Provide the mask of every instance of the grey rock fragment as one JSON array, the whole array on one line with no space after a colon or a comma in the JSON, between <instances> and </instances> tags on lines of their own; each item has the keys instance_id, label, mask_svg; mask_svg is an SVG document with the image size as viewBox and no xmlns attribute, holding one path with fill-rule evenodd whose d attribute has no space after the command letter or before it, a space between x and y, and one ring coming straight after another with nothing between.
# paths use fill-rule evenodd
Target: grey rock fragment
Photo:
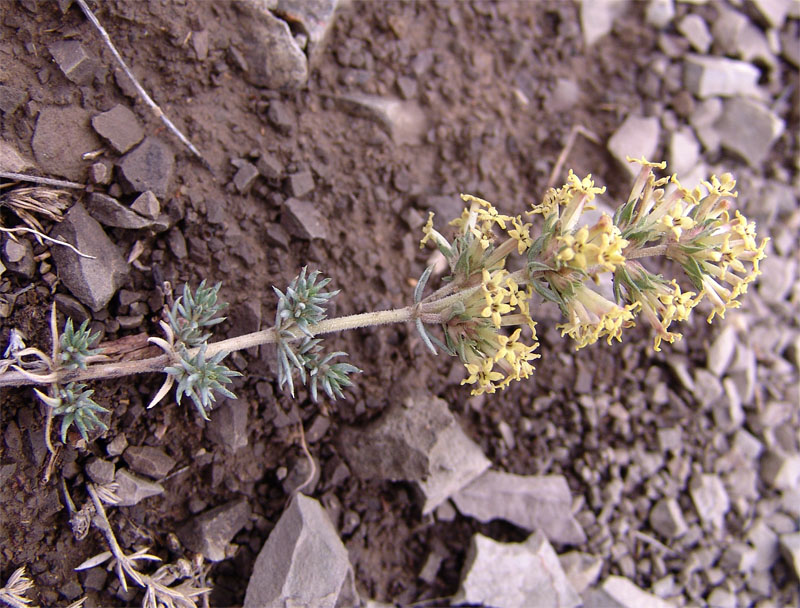
<instances>
[{"instance_id":1,"label":"grey rock fragment","mask_svg":"<svg viewBox=\"0 0 800 608\"><path fill-rule=\"evenodd\" d=\"M687 15L677 23L677 30L688 40L694 50L704 54L709 50L712 40L712 36L703 18L696 14L692 13Z\"/></svg>"},{"instance_id":2,"label":"grey rock fragment","mask_svg":"<svg viewBox=\"0 0 800 608\"><path fill-rule=\"evenodd\" d=\"M313 176L310 170L306 169L289 175L286 180L287 189L290 196L298 198L312 192L315 186Z\"/></svg>"},{"instance_id":3,"label":"grey rock fragment","mask_svg":"<svg viewBox=\"0 0 800 608\"><path fill-rule=\"evenodd\" d=\"M603 564L603 559L597 556L578 551L571 551L559 556L559 562L570 583L578 594L582 593L587 588L595 583L600 574Z\"/></svg>"},{"instance_id":4,"label":"grey rock fragment","mask_svg":"<svg viewBox=\"0 0 800 608\"><path fill-rule=\"evenodd\" d=\"M170 148L160 139L150 136L134 149L123 157L120 165L121 175L127 192L140 192L151 191L159 198L163 199L167 196L174 165L174 155Z\"/></svg>"},{"instance_id":5,"label":"grey rock fragment","mask_svg":"<svg viewBox=\"0 0 800 608\"><path fill-rule=\"evenodd\" d=\"M308 67L306 57L291 32L288 23L274 16L264 2L257 0L247 0L234 5L240 12L241 35L245 44L244 56L249 68L243 76L253 85L278 90L294 90L304 86L308 77Z\"/></svg>"},{"instance_id":6,"label":"grey rock fragment","mask_svg":"<svg viewBox=\"0 0 800 608\"><path fill-rule=\"evenodd\" d=\"M754 168L758 168L765 159L776 139L784 132L785 122L779 118L767 107L758 101L741 97L735 97L724 102L722 116L713 124L719 135L721 146L740 157Z\"/></svg>"},{"instance_id":7,"label":"grey rock fragment","mask_svg":"<svg viewBox=\"0 0 800 608\"><path fill-rule=\"evenodd\" d=\"M742 541L734 541L724 550L720 559L720 566L745 573L748 573L752 571L756 561L756 549Z\"/></svg>"},{"instance_id":8,"label":"grey rock fragment","mask_svg":"<svg viewBox=\"0 0 800 608\"><path fill-rule=\"evenodd\" d=\"M123 457L125 460L134 471L155 479L159 479L165 477L174 467L176 463L175 459L166 454L163 449L151 446L130 446L124 452Z\"/></svg>"},{"instance_id":9,"label":"grey rock fragment","mask_svg":"<svg viewBox=\"0 0 800 608\"><path fill-rule=\"evenodd\" d=\"M767 451L761 459L761 478L768 486L781 490L789 490L800 486L800 454L794 453L788 453L776 447Z\"/></svg>"},{"instance_id":10,"label":"grey rock fragment","mask_svg":"<svg viewBox=\"0 0 800 608\"><path fill-rule=\"evenodd\" d=\"M646 592L627 579L619 576L608 576L599 588L591 589L583 594L584 608L671 608L671 604L653 595Z\"/></svg>"},{"instance_id":11,"label":"grey rock fragment","mask_svg":"<svg viewBox=\"0 0 800 608\"><path fill-rule=\"evenodd\" d=\"M342 434L342 450L354 473L360 477L415 482L426 496L422 514L430 513L440 504L471 482L489 467L490 463L476 444L466 436L444 401L428 394L405 398L402 405L397 404L373 424L362 430L346 429Z\"/></svg>"},{"instance_id":12,"label":"grey rock fragment","mask_svg":"<svg viewBox=\"0 0 800 608\"><path fill-rule=\"evenodd\" d=\"M150 191L146 191L136 198L131 205L131 209L143 217L153 220L157 220L161 212L161 207L157 197Z\"/></svg>"},{"instance_id":13,"label":"grey rock fragment","mask_svg":"<svg viewBox=\"0 0 800 608\"><path fill-rule=\"evenodd\" d=\"M761 262L762 274L759 278L758 291L766 302L775 303L781 302L788 297L795 280L797 265L795 257L783 257L775 255L771 255Z\"/></svg>"},{"instance_id":14,"label":"grey rock fragment","mask_svg":"<svg viewBox=\"0 0 800 608\"><path fill-rule=\"evenodd\" d=\"M639 166L626 160L626 156L639 159L643 156L649 160L653 158L658 145L660 126L658 118L654 117L648 118L630 115L625 120L610 138L607 145L608 149L621 165L634 177L639 171Z\"/></svg>"},{"instance_id":15,"label":"grey rock fragment","mask_svg":"<svg viewBox=\"0 0 800 608\"><path fill-rule=\"evenodd\" d=\"M95 192L88 195L87 208L91 216L102 224L108 226L129 229L140 229L152 226L154 222L151 220L143 217L120 203L116 199L104 194Z\"/></svg>"},{"instance_id":16,"label":"grey rock fragment","mask_svg":"<svg viewBox=\"0 0 800 608\"><path fill-rule=\"evenodd\" d=\"M41 110L37 119L32 145L36 160L42 170L47 174L61 176L74 181L84 181L87 163L82 157L84 154L100 148L100 141L90 126L90 116L88 112L76 105L62 107L48 106Z\"/></svg>"},{"instance_id":17,"label":"grey rock fragment","mask_svg":"<svg viewBox=\"0 0 800 608\"><path fill-rule=\"evenodd\" d=\"M675 13L674 0L650 0L645 11L645 17L647 22L655 27L660 29L666 27L673 20Z\"/></svg>"},{"instance_id":18,"label":"grey rock fragment","mask_svg":"<svg viewBox=\"0 0 800 608\"><path fill-rule=\"evenodd\" d=\"M82 86L90 84L94 78L95 72L98 66L95 59L88 54L79 41L75 40L62 40L52 44L47 48L64 74L69 80L78 85Z\"/></svg>"},{"instance_id":19,"label":"grey rock fragment","mask_svg":"<svg viewBox=\"0 0 800 608\"><path fill-rule=\"evenodd\" d=\"M693 477L690 482L689 487L690 494L700 519L718 529L722 529L724 525L724 519L730 507L730 501L726 490L720 478L713 474L701 474Z\"/></svg>"},{"instance_id":20,"label":"grey rock fragment","mask_svg":"<svg viewBox=\"0 0 800 608\"><path fill-rule=\"evenodd\" d=\"M765 521L761 519L757 519L747 532L745 540L753 546L756 552L755 561L753 565L753 570L757 572L762 572L770 570L777 560L779 556L779 539L777 534L769 527Z\"/></svg>"},{"instance_id":21,"label":"grey rock fragment","mask_svg":"<svg viewBox=\"0 0 800 608\"><path fill-rule=\"evenodd\" d=\"M452 499L460 512L485 523L495 519L503 519L528 530L542 530L552 542L582 544L586 539L585 533L571 513L572 498L565 477L556 475L544 476L521 476L503 472L487 471L453 495Z\"/></svg>"},{"instance_id":22,"label":"grey rock fragment","mask_svg":"<svg viewBox=\"0 0 800 608\"><path fill-rule=\"evenodd\" d=\"M221 561L228 557L226 550L228 544L239 531L248 523L251 513L251 509L246 499L238 499L212 509L192 518L188 523L178 529L178 537L189 550L202 554L208 560L214 562Z\"/></svg>"},{"instance_id":23,"label":"grey rock fragment","mask_svg":"<svg viewBox=\"0 0 800 608\"><path fill-rule=\"evenodd\" d=\"M713 57L690 54L684 60L684 84L687 89L696 96L702 99L715 96L728 97L742 95L758 97L759 93L757 85L760 74L759 70L749 63L723 57Z\"/></svg>"},{"instance_id":24,"label":"grey rock fragment","mask_svg":"<svg viewBox=\"0 0 800 608\"><path fill-rule=\"evenodd\" d=\"M107 141L117 152L124 154L141 141L144 136L144 130L136 117L130 109L120 103L110 109L92 118L92 125L96 132Z\"/></svg>"},{"instance_id":25,"label":"grey rock fragment","mask_svg":"<svg viewBox=\"0 0 800 608\"><path fill-rule=\"evenodd\" d=\"M261 175L270 180L276 180L281 178L284 172L284 167L276 157L268 153L263 153L257 162L256 166Z\"/></svg>"},{"instance_id":26,"label":"grey rock fragment","mask_svg":"<svg viewBox=\"0 0 800 608\"><path fill-rule=\"evenodd\" d=\"M706 364L707 369L712 372L715 376L720 377L724 374L731 362L736 349L737 340L735 329L731 326L726 326L714 340L708 350Z\"/></svg>"},{"instance_id":27,"label":"grey rock fragment","mask_svg":"<svg viewBox=\"0 0 800 608\"><path fill-rule=\"evenodd\" d=\"M796 577L800 580L800 531L793 533L780 535L780 550L784 559L791 567Z\"/></svg>"},{"instance_id":28,"label":"grey rock fragment","mask_svg":"<svg viewBox=\"0 0 800 608\"><path fill-rule=\"evenodd\" d=\"M656 503L652 509L649 516L649 521L652 528L662 536L668 539L678 538L686 533L688 528L677 500L670 498L665 498Z\"/></svg>"},{"instance_id":29,"label":"grey rock fragment","mask_svg":"<svg viewBox=\"0 0 800 608\"><path fill-rule=\"evenodd\" d=\"M93 481L98 484L107 484L113 482L115 478L115 466L112 462L98 458L92 458L88 463L86 467L86 472Z\"/></svg>"},{"instance_id":30,"label":"grey rock fragment","mask_svg":"<svg viewBox=\"0 0 800 608\"><path fill-rule=\"evenodd\" d=\"M167 234L167 240L170 250L177 259L185 259L188 254L187 244L182 232L179 228L174 228Z\"/></svg>"},{"instance_id":31,"label":"grey rock fragment","mask_svg":"<svg viewBox=\"0 0 800 608\"><path fill-rule=\"evenodd\" d=\"M275 12L279 15L294 23L299 23L308 37L307 52L309 61L313 64L324 48L324 44L334 22L336 12L338 7L343 4L342 0L279 0Z\"/></svg>"},{"instance_id":32,"label":"grey rock fragment","mask_svg":"<svg viewBox=\"0 0 800 608\"><path fill-rule=\"evenodd\" d=\"M353 573L346 550L325 511L318 501L301 494L295 496L273 529L257 558L248 584L243 608L284 608L288 605L322 608L340 608L360 606L360 601L355 589Z\"/></svg>"},{"instance_id":33,"label":"grey rock fragment","mask_svg":"<svg viewBox=\"0 0 800 608\"><path fill-rule=\"evenodd\" d=\"M714 374L703 368L699 368L695 370L693 392L696 397L699 404L703 407L710 405L723 394L723 388L721 382Z\"/></svg>"},{"instance_id":34,"label":"grey rock fragment","mask_svg":"<svg viewBox=\"0 0 800 608\"><path fill-rule=\"evenodd\" d=\"M131 473L125 469L121 469L116 472L115 480L119 485L117 492L120 501L116 506L132 506L147 498L158 495L163 494L164 488L158 483L146 480Z\"/></svg>"},{"instance_id":35,"label":"grey rock fragment","mask_svg":"<svg viewBox=\"0 0 800 608\"><path fill-rule=\"evenodd\" d=\"M275 100L270 103L267 115L267 117L271 125L282 134L287 135L291 134L296 126L296 118L291 108L286 104L280 101Z\"/></svg>"},{"instance_id":36,"label":"grey rock fragment","mask_svg":"<svg viewBox=\"0 0 800 608\"><path fill-rule=\"evenodd\" d=\"M233 183L239 193L243 194L247 193L260 173L254 164L247 162L241 162L237 171L233 178Z\"/></svg>"},{"instance_id":37,"label":"grey rock fragment","mask_svg":"<svg viewBox=\"0 0 800 608\"><path fill-rule=\"evenodd\" d=\"M793 2L792 0L751 0L758 11L771 27L779 29L783 26L785 20L791 9Z\"/></svg>"},{"instance_id":38,"label":"grey rock fragment","mask_svg":"<svg viewBox=\"0 0 800 608\"><path fill-rule=\"evenodd\" d=\"M233 453L248 445L248 433L249 429L248 418L249 403L243 399L229 399L215 408L211 422L206 425L206 433L209 438L222 447L229 453Z\"/></svg>"},{"instance_id":39,"label":"grey rock fragment","mask_svg":"<svg viewBox=\"0 0 800 608\"><path fill-rule=\"evenodd\" d=\"M64 217L63 221L54 227L50 235L70 243L83 253L95 257L90 259L79 256L68 247L53 247L51 251L59 276L65 285L76 298L95 312L104 308L122 284L128 272L128 267L114 243L110 240L101 227L77 201Z\"/></svg>"},{"instance_id":40,"label":"grey rock fragment","mask_svg":"<svg viewBox=\"0 0 800 608\"><path fill-rule=\"evenodd\" d=\"M285 202L285 210L282 216L282 224L288 233L298 238L308 240L316 238L327 239L329 230L327 220L313 203L291 198Z\"/></svg>"},{"instance_id":41,"label":"grey rock fragment","mask_svg":"<svg viewBox=\"0 0 800 608\"><path fill-rule=\"evenodd\" d=\"M391 137L396 145L417 145L421 143L426 130L427 120L425 114L419 105L414 102L370 95L356 94L352 95L344 95L338 98L343 109L353 115L371 118L378 121Z\"/></svg>"},{"instance_id":42,"label":"grey rock fragment","mask_svg":"<svg viewBox=\"0 0 800 608\"><path fill-rule=\"evenodd\" d=\"M125 433L120 433L119 435L115 436L113 440L109 442L106 448L107 454L112 457L121 455L124 452L128 445L128 442Z\"/></svg>"},{"instance_id":43,"label":"grey rock fragment","mask_svg":"<svg viewBox=\"0 0 800 608\"><path fill-rule=\"evenodd\" d=\"M96 162L91 165L89 169L89 178L92 183L102 185L106 185L110 184L112 175L109 167L106 163L100 162Z\"/></svg>"},{"instance_id":44,"label":"grey rock fragment","mask_svg":"<svg viewBox=\"0 0 800 608\"><path fill-rule=\"evenodd\" d=\"M668 158L668 166L670 171L682 176L695 167L700 157L700 145L691 128L685 127L676 130L671 133L669 141Z\"/></svg>"},{"instance_id":45,"label":"grey rock fragment","mask_svg":"<svg viewBox=\"0 0 800 608\"><path fill-rule=\"evenodd\" d=\"M737 57L752 63L757 61L768 66L770 70L775 70L777 62L764 33L760 28L753 24L749 18L739 12L720 7L720 11L712 26L712 32L715 44L727 55ZM798 46L795 41L794 46Z\"/></svg>"},{"instance_id":46,"label":"grey rock fragment","mask_svg":"<svg viewBox=\"0 0 800 608\"><path fill-rule=\"evenodd\" d=\"M581 604L580 598L562 569L555 551L541 532L537 531L522 543L501 543L479 534L474 534L462 572L461 588L454 599L456 604L464 603L511 608L526 608L532 606L543 608L572 608Z\"/></svg>"},{"instance_id":47,"label":"grey rock fragment","mask_svg":"<svg viewBox=\"0 0 800 608\"><path fill-rule=\"evenodd\" d=\"M79 324L88 319L91 319L91 316L84 306L75 298L66 294L58 293L53 297L57 305L57 310L75 321Z\"/></svg>"},{"instance_id":48,"label":"grey rock fragment","mask_svg":"<svg viewBox=\"0 0 800 608\"><path fill-rule=\"evenodd\" d=\"M12 86L3 84L4 85L0 85L0 112L7 115L13 114L21 105L27 101L28 97L27 93L23 90Z\"/></svg>"},{"instance_id":49,"label":"grey rock fragment","mask_svg":"<svg viewBox=\"0 0 800 608\"><path fill-rule=\"evenodd\" d=\"M9 238L4 243L2 249L2 258L6 265L7 269L26 278L30 279L34 276L36 269L32 244L26 239L22 239L15 241Z\"/></svg>"},{"instance_id":50,"label":"grey rock fragment","mask_svg":"<svg viewBox=\"0 0 800 608\"><path fill-rule=\"evenodd\" d=\"M585 46L589 47L611 31L615 19L623 13L626 3L622 0L592 0L580 2L580 22Z\"/></svg>"}]
</instances>

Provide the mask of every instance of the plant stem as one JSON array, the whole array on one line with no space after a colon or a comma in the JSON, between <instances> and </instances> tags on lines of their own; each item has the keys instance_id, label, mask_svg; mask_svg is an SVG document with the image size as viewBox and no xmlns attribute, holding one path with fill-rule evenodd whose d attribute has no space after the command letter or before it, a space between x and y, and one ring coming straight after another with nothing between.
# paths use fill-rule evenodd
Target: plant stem
<instances>
[{"instance_id":1,"label":"plant stem","mask_svg":"<svg viewBox=\"0 0 800 608\"><path fill-rule=\"evenodd\" d=\"M658 245L635 250L631 251L633 252L623 254L627 260L632 260L646 257L659 256L664 255L667 249L667 245Z\"/></svg>"}]
</instances>

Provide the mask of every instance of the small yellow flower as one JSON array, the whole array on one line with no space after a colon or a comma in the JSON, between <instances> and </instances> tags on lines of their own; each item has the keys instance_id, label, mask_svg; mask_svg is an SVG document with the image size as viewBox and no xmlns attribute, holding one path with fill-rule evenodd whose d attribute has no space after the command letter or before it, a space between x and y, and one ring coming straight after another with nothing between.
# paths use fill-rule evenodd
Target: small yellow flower
<instances>
[{"instance_id":1,"label":"small yellow flower","mask_svg":"<svg viewBox=\"0 0 800 608\"><path fill-rule=\"evenodd\" d=\"M680 202L674 205L672 209L661 218L659 223L664 226L667 230L671 230L676 239L680 239L683 231L688 230L695 227L696 223L693 219L683 214L684 209Z\"/></svg>"},{"instance_id":2,"label":"small yellow flower","mask_svg":"<svg viewBox=\"0 0 800 608\"><path fill-rule=\"evenodd\" d=\"M558 242L562 244L562 247L557 255L557 260L567 263L572 267L582 270L586 270L591 262L595 260L599 250L598 246L587 242L589 234L588 229L584 226L572 235L568 234L563 236L557 237Z\"/></svg>"},{"instance_id":3,"label":"small yellow flower","mask_svg":"<svg viewBox=\"0 0 800 608\"><path fill-rule=\"evenodd\" d=\"M491 298L491 300L481 312L481 316L485 318L491 318L495 327L499 328L501 325L501 316L511 311L511 306L504 301L506 293L499 292Z\"/></svg>"},{"instance_id":4,"label":"small yellow flower","mask_svg":"<svg viewBox=\"0 0 800 608\"><path fill-rule=\"evenodd\" d=\"M516 351L517 341L521 333L521 328L517 328L509 337L498 333L497 338L498 349L494 356L496 362L504 359L513 366L517 359L517 355Z\"/></svg>"},{"instance_id":5,"label":"small yellow flower","mask_svg":"<svg viewBox=\"0 0 800 608\"><path fill-rule=\"evenodd\" d=\"M503 373L493 371L494 360L490 359L483 359L478 363L467 363L465 366L470 375L461 381L461 385L468 384L479 384L476 388L472 390L471 395L479 395L485 392L491 394L495 392L497 387L494 382L503 378Z\"/></svg>"},{"instance_id":6,"label":"small yellow flower","mask_svg":"<svg viewBox=\"0 0 800 608\"><path fill-rule=\"evenodd\" d=\"M424 249L426 243L432 238L433 238L432 234L434 230L433 227L434 212L429 212L428 220L422 229L424 236L420 242L420 249Z\"/></svg>"},{"instance_id":7,"label":"small yellow flower","mask_svg":"<svg viewBox=\"0 0 800 608\"><path fill-rule=\"evenodd\" d=\"M586 202L592 201L596 195L604 193L606 190L605 186L601 187L595 187L594 182L591 178L591 174L589 174L584 178L582 180L570 169L567 179L567 184L573 192L586 195Z\"/></svg>"},{"instance_id":8,"label":"small yellow flower","mask_svg":"<svg viewBox=\"0 0 800 608\"><path fill-rule=\"evenodd\" d=\"M519 217L511 219L514 226L514 229L508 231L508 235L517 242L518 254L521 255L532 246L533 242L530 236L529 231L531 224L524 224L521 222Z\"/></svg>"}]
</instances>

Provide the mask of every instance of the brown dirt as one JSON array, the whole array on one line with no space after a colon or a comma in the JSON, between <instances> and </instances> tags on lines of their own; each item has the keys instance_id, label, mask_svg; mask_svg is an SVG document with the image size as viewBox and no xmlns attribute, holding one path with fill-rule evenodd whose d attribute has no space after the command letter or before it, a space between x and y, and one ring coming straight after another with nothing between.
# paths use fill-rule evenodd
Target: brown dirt
<instances>
[{"instance_id":1,"label":"brown dirt","mask_svg":"<svg viewBox=\"0 0 800 608\"><path fill-rule=\"evenodd\" d=\"M81 88L68 81L51 59L46 46L65 37L78 39L111 66L111 57L76 6L62 16L56 4L29 0L0 6L0 81L26 90L29 102L2 122L2 137L29 156L37 112L47 105L77 105L94 114L120 103L133 108L148 130L168 141L178 157L167 204L186 211L177 225L189 244L189 258L178 260L167 246L166 235L113 229L113 238L127 254L138 239L145 247L138 261L175 284L223 281L221 296L231 303L231 320L219 327L218 338L241 334L235 314L245 302L260 301L265 325L274 315L273 285L283 288L305 263L322 270L340 290L332 316L406 305L429 254L418 250L419 226L432 196L471 192L516 215L539 197L572 125L583 125L604 142L629 111L651 112L671 99L640 87L645 66L655 53L655 41L640 28L642 5L635 3L613 32L589 53L584 52L575 7L567 2L494 4L482 2L355 3L343 10L304 90L286 95L248 85L228 48L240 46L235 13L227 3L107 1L96 12L145 88L209 159L214 176L184 150L141 103L126 96L109 68L105 77ZM361 523L345 537L362 597L405 602L454 594L469 537L479 529L501 539L521 540L526 534L507 524L484 526L460 516L450 523L424 518L409 486L361 481L351 476L333 485L330 477L341 459L335 438L343 425L360 425L375 417L409 385L422 386L445 399L496 466L515 473L564 473L576 494L588 494L591 486L570 463L598 460L604 447L651 441L660 422L694 424L691 410L654 411L628 427L611 417L590 426L574 399L573 379L580 368L592 370L596 394L620 400L641 391L642 369L663 367L663 357L647 350L647 332L635 329L624 344L574 354L554 329L554 318L542 319L542 358L535 379L494 397L470 399L459 383L462 369L451 359L428 355L411 327L397 326L355 331L329 339L364 370L345 401L329 405L331 428L311 449L323 469L315 497L335 496ZM268 348L257 357L244 353L235 392L250 403L250 444L233 458L208 439L193 407L164 404L150 411L143 408L160 383L158 377L95 384L98 400L113 406L109 431L88 446L62 448L52 480L43 484L43 416L29 389L2 391L0 464L16 464L0 495L0 575L28 563L42 606L60 605L82 593L75 565L106 548L95 530L81 543L73 538L59 485L62 476L76 500L83 499L84 463L122 431L131 445L161 445L186 471L166 482L165 496L113 513L124 547L147 544L167 559L167 536L191 515L189 504L213 507L238 496L247 496L256 516L233 541L240 546L234 558L212 567L213 605L241 604L254 559L287 500L277 472L303 459L290 423L298 414L308 427L320 410L302 390L296 404L278 391ZM330 238L315 243L291 238L284 249L267 235L267 228L280 223L286 194L281 183L261 179L248 195L239 195L229 183L235 171L229 159L248 158L252 151L271 151L289 171L310 167L317 185L308 197L329 221ZM345 114L332 98L345 91L397 96L397 77L413 76L429 128L420 146L396 146L374 121ZM0 345L14 326L23 330L29 343L47 347L48 289L37 274L35 288L19 298L13 314L0 325ZM619 199L630 185L603 147L579 138L566 164L580 174L591 172ZM555 113L550 110L553 85L557 77L576 78L583 93L572 108ZM266 117L266 101L283 100L298 123L289 135L275 130ZM440 546L447 557L432 585L416 578L431 547ZM699 321L678 348L701 361L706 328ZM189 32L206 29L210 35L210 57L199 62L185 40ZM106 322L106 340L144 330L156 336L158 316L152 309L141 329L125 332ZM152 272L133 270L127 289L151 294L155 285ZM414 58L429 49L435 58L432 68L415 77ZM120 604L108 589L90 593L90 605ZM497 429L503 420L515 431L516 445L508 450ZM108 320L121 314L116 297L108 307ZM356 49L345 66L341 48ZM118 157L107 147L100 158L113 161ZM25 285L12 277L12 292ZM523 105L515 88L529 99Z\"/></svg>"}]
</instances>

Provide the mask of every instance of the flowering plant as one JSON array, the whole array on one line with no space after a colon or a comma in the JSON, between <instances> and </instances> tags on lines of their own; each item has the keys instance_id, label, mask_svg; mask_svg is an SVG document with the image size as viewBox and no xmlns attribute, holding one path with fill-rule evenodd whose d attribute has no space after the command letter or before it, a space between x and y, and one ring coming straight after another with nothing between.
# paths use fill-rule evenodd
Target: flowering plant
<instances>
[{"instance_id":1,"label":"flowering plant","mask_svg":"<svg viewBox=\"0 0 800 608\"><path fill-rule=\"evenodd\" d=\"M736 183L730 174L711 178L690 191L675 176L655 177L654 169L665 169L665 163L628 159L642 166L626 202L611 216L603 214L592 225L581 225L580 219L605 188L596 186L590 175L581 179L570 171L565 185L551 189L524 215L504 216L488 201L463 193L465 208L450 224L456 231L451 241L434 227L432 212L424 226L421 247L432 242L450 266L442 287L423 297L434 266L427 267L417 283L411 306L328 319L325 307L337 293L324 290L330 280L304 268L284 292L274 289L279 301L273 328L212 343L207 329L224 320L217 315L226 305L217 301L218 286L206 288L205 281L193 292L187 286L161 323L166 338L149 338L165 352L158 358L106 364L84 323L77 331L69 320L60 341L52 312L53 356L20 345L0 363L0 385L50 384L50 394L37 393L52 414L63 414L62 441L74 421L85 439L89 431L107 427L97 416L107 411L90 399L91 393L81 381L146 372L164 372L167 378L149 406L161 400L177 381L176 400L187 394L205 419L215 403L215 394L233 395L225 386L238 374L221 363L229 352L268 343L277 344L279 385L295 396L295 374L316 402L320 385L331 399L339 398L359 369L346 361L332 362L346 352L323 353L322 335L333 332L388 323L413 322L425 346L435 354L438 348L460 359L467 371L462 384L472 385L472 394L492 393L532 374L539 344L531 309L540 298L558 304L565 321L557 327L580 349L599 340L621 340L622 331L642 318L655 330L654 350L681 337L672 324L687 320L692 310L706 299L712 307L707 321L740 304L738 299L758 275L768 239L757 240L755 225L730 207ZM668 279L644 266L645 258L662 257L679 264L686 280ZM610 280L608 295L597 287ZM439 326L441 338L430 329Z\"/></svg>"}]
</instances>

